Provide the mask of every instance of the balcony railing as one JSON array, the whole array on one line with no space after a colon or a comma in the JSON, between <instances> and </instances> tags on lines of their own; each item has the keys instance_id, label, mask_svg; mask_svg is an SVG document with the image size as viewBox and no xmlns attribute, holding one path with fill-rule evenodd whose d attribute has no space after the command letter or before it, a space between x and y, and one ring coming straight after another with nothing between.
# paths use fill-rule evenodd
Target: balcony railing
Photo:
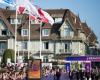
<instances>
[{"instance_id":1,"label":"balcony railing","mask_svg":"<svg viewBox=\"0 0 100 80\"><path fill-rule=\"evenodd\" d=\"M72 51L72 49L60 49L60 51L58 52L65 53L71 53Z\"/></svg>"}]
</instances>

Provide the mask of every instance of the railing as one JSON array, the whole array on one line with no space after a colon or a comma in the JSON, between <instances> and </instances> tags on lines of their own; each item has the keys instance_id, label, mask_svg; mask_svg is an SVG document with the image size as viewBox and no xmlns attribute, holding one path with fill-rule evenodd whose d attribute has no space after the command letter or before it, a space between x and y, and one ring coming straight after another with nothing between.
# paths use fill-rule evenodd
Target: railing
<instances>
[{"instance_id":1,"label":"railing","mask_svg":"<svg viewBox=\"0 0 100 80\"><path fill-rule=\"evenodd\" d=\"M60 51L58 52L65 53L71 53L72 51L72 49L60 49Z\"/></svg>"},{"instance_id":2,"label":"railing","mask_svg":"<svg viewBox=\"0 0 100 80\"><path fill-rule=\"evenodd\" d=\"M72 49L65 49L65 52L72 52Z\"/></svg>"}]
</instances>

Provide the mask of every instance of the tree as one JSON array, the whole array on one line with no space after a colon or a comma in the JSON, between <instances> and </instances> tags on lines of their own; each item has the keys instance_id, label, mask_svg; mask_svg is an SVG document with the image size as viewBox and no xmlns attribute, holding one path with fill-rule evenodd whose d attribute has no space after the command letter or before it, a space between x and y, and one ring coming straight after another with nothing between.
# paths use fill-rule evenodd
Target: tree
<instances>
[{"instance_id":1,"label":"tree","mask_svg":"<svg viewBox=\"0 0 100 80\"><path fill-rule=\"evenodd\" d=\"M25 55L24 58L24 63L27 63L28 61L28 56Z\"/></svg>"},{"instance_id":2,"label":"tree","mask_svg":"<svg viewBox=\"0 0 100 80\"><path fill-rule=\"evenodd\" d=\"M3 63L7 64L5 63L7 63L7 59L10 58L12 63L13 61L14 63L14 50L10 49L6 49L3 54Z\"/></svg>"},{"instance_id":3,"label":"tree","mask_svg":"<svg viewBox=\"0 0 100 80\"><path fill-rule=\"evenodd\" d=\"M24 62L27 63L28 62L28 56L26 56L28 55L24 56ZM31 56L29 58L31 60L35 59Z\"/></svg>"}]
</instances>

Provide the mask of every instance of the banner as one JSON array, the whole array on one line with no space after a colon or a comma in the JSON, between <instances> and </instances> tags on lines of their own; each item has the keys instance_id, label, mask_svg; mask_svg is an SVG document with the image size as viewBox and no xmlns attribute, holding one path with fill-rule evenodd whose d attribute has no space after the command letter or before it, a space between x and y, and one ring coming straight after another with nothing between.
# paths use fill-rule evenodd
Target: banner
<instances>
[{"instance_id":1,"label":"banner","mask_svg":"<svg viewBox=\"0 0 100 80\"><path fill-rule=\"evenodd\" d=\"M29 60L28 65L28 78L33 80L38 79L42 78L41 77L41 60L37 59L33 59L35 60Z\"/></svg>"},{"instance_id":2,"label":"banner","mask_svg":"<svg viewBox=\"0 0 100 80\"><path fill-rule=\"evenodd\" d=\"M66 63L66 71L68 71L69 73L70 69L70 63Z\"/></svg>"}]
</instances>

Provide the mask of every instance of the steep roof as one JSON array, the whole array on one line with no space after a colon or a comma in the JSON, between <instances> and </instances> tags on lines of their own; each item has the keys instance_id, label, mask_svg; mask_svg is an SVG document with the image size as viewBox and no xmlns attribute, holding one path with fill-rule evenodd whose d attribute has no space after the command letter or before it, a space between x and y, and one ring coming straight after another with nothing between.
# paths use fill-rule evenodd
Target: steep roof
<instances>
[{"instance_id":1,"label":"steep roof","mask_svg":"<svg viewBox=\"0 0 100 80\"><path fill-rule=\"evenodd\" d=\"M74 13L69 10L69 12L68 16L67 16L73 26L75 30L80 29L81 29L80 22L81 24L80 18L74 14L72 14Z\"/></svg>"},{"instance_id":2,"label":"steep roof","mask_svg":"<svg viewBox=\"0 0 100 80\"><path fill-rule=\"evenodd\" d=\"M63 17L65 12L67 9L46 9L45 11L49 13L52 17Z\"/></svg>"},{"instance_id":3,"label":"steep roof","mask_svg":"<svg viewBox=\"0 0 100 80\"><path fill-rule=\"evenodd\" d=\"M82 25L81 25L84 32L87 38L91 33L91 30L86 23L82 23Z\"/></svg>"},{"instance_id":4,"label":"steep roof","mask_svg":"<svg viewBox=\"0 0 100 80\"><path fill-rule=\"evenodd\" d=\"M97 38L93 31L90 29L86 23L82 23L82 25L81 25L84 32L90 43L91 43L95 41L96 43L97 39Z\"/></svg>"},{"instance_id":5,"label":"steep roof","mask_svg":"<svg viewBox=\"0 0 100 80\"><path fill-rule=\"evenodd\" d=\"M8 13L10 14L8 10L8 12L6 10L0 9L0 17L4 22L5 23L7 28L10 30L13 35L14 35L14 31L12 27L12 26L7 19L8 14L7 16ZM6 15L4 14L7 13ZM6 12L4 12L5 10ZM9 15L9 16L10 16L11 15Z\"/></svg>"},{"instance_id":6,"label":"steep roof","mask_svg":"<svg viewBox=\"0 0 100 80\"><path fill-rule=\"evenodd\" d=\"M92 42L97 41L97 38L95 34L91 30L86 23L82 23L78 15L77 17L73 12L68 9L47 9L44 11L47 11L53 18L57 17L60 18L58 17L62 18L62 22L60 23L56 23L51 26L49 23L47 23L41 28L44 29L44 28L48 29L46 28L50 29L50 35L47 37L42 37L42 39L47 40L52 39L50 40L56 39L54 40L59 40L60 36L60 32L59 29L63 23L65 21L69 21L71 24L76 35L78 34L78 30L82 30L86 36L87 37L89 36L89 41ZM13 35L15 34L15 28L14 26L16 25L11 25L9 21L10 18L15 18L15 10L10 10L0 9L0 16L7 26L9 30L10 30ZM23 40L21 39L27 40L28 38L28 36L26 37L21 36L21 31L19 31L23 28L27 28L28 30L28 23L29 25L28 20L28 15L24 14L25 15L17 15L19 16L17 17L22 19L22 24L18 24L18 28L17 39L19 40ZM31 35L31 40L39 39L40 31L39 32L40 28L40 24L31 24L31 33L30 37ZM88 35L90 34L90 36Z\"/></svg>"}]
</instances>

